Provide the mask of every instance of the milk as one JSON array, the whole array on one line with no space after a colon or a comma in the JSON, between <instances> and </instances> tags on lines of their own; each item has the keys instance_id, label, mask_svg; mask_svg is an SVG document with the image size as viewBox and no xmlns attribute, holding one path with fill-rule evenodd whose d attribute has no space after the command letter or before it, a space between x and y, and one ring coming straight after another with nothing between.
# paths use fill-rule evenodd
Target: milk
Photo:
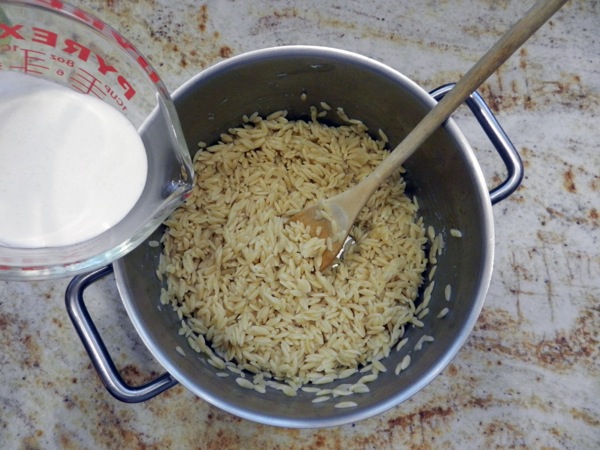
<instances>
[{"instance_id":1,"label":"milk","mask_svg":"<svg viewBox=\"0 0 600 450\"><path fill-rule=\"evenodd\" d=\"M111 228L127 215L139 198L145 185L147 174L147 159L144 146L137 131L124 115L97 98L81 94L52 82L12 72L0 71L0 245L15 247L49 247L69 245L87 240Z\"/></svg>"}]
</instances>

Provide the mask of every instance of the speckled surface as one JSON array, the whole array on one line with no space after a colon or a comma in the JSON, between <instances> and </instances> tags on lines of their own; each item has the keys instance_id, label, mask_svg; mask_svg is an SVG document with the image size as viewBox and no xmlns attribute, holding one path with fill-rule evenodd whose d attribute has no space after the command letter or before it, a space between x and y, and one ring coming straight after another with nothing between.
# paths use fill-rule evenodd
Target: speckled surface
<instances>
[{"instance_id":1,"label":"speckled surface","mask_svg":"<svg viewBox=\"0 0 600 450\"><path fill-rule=\"evenodd\" d=\"M104 390L67 316L63 299L68 280L45 282L0 282L0 446L5 449L192 448L210 449L331 448L349 449L436 448L525 448L590 449L600 447L600 368L599 357L600 301L600 154L597 141L600 116L600 3L595 0L572 0L480 89L524 158L526 175L520 190L494 208L496 232L495 270L483 312L464 348L439 377L416 396L388 412L356 424L321 430L287 430L258 425L217 410L179 386L144 404L128 405L114 399ZM358 52L388 64L428 89L456 80L531 3L513 0L397 1L212 1L204 2L156 0L94 2L87 0L73 2L100 17L124 34L148 57L171 90L204 68L230 56L268 46L298 43L328 45ZM91 312L125 378L134 385L163 371L141 342L123 310L112 277L91 286L86 293ZM501 175L500 162L463 111L454 117L468 137L491 184Z\"/></svg>"}]
</instances>

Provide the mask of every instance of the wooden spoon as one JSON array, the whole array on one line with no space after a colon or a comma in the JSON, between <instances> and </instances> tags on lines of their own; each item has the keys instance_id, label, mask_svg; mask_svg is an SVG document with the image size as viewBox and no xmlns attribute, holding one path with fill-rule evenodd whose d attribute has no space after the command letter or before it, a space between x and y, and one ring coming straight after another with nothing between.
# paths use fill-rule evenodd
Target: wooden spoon
<instances>
[{"instance_id":1,"label":"wooden spoon","mask_svg":"<svg viewBox=\"0 0 600 450\"><path fill-rule=\"evenodd\" d=\"M358 184L344 192L328 199L324 199L291 217L290 221L300 222L310 227L310 234L326 239L331 238L332 248L324 253L320 267L322 271L331 265L342 248L352 225L360 211L380 184L399 168L405 161L466 99L540 27L557 11L565 4L567 0L539 0L520 20L507 31L504 35L456 84L372 173Z\"/></svg>"}]
</instances>

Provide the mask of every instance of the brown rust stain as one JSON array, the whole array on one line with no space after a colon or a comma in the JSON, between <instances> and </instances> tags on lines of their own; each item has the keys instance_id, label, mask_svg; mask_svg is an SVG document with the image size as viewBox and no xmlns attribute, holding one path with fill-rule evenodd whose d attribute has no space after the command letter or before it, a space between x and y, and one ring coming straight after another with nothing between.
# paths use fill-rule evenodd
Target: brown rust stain
<instances>
[{"instance_id":1,"label":"brown rust stain","mask_svg":"<svg viewBox=\"0 0 600 450\"><path fill-rule=\"evenodd\" d=\"M287 7L280 11L274 11L273 13L273 17L275 17L279 20L283 19L294 18L299 17L299 10L296 8L291 7Z\"/></svg>"},{"instance_id":2,"label":"brown rust stain","mask_svg":"<svg viewBox=\"0 0 600 450\"><path fill-rule=\"evenodd\" d=\"M527 68L527 60L528 52L526 48L525 47L520 50L519 55L519 66L522 70L526 70Z\"/></svg>"},{"instance_id":3,"label":"brown rust stain","mask_svg":"<svg viewBox=\"0 0 600 450\"><path fill-rule=\"evenodd\" d=\"M282 9L273 11L269 14L264 15L257 20L257 24L255 28L251 31L251 34L255 35L259 34L263 29L268 31L273 30L279 26L282 22L284 20L292 18L298 18L300 17L298 9L291 7L287 7Z\"/></svg>"},{"instance_id":4,"label":"brown rust stain","mask_svg":"<svg viewBox=\"0 0 600 450\"><path fill-rule=\"evenodd\" d=\"M60 444L60 448L64 450L76 450L81 447L79 443L78 444L74 438L73 440L72 432L65 430L61 430L60 432L55 434L57 440Z\"/></svg>"},{"instance_id":5,"label":"brown rust stain","mask_svg":"<svg viewBox=\"0 0 600 450\"><path fill-rule=\"evenodd\" d=\"M406 429L412 427L417 423L424 422L429 422L434 419L447 417L453 414L455 412L449 407L445 408L440 406L436 406L431 408L408 414L395 417L387 421L387 425L391 429L398 427Z\"/></svg>"},{"instance_id":6,"label":"brown rust stain","mask_svg":"<svg viewBox=\"0 0 600 450\"><path fill-rule=\"evenodd\" d=\"M453 363L449 364L446 370L446 372L449 376L454 377L457 375L458 375L458 370L457 368Z\"/></svg>"},{"instance_id":7,"label":"brown rust stain","mask_svg":"<svg viewBox=\"0 0 600 450\"><path fill-rule=\"evenodd\" d=\"M487 338L490 333L508 335L515 333L524 333L520 328L519 321L507 312L502 310L483 309L469 344L482 351L491 352L528 362L557 371L571 371L574 364L589 366L593 365L595 360L600 357L600 339L597 331L600 327L600 308L590 308L582 310L571 330L557 331L554 336L546 337L535 336L530 333L526 333L524 338L519 340L519 345L512 345L508 342L503 342ZM586 303L591 305L598 304L599 299L590 298Z\"/></svg>"},{"instance_id":8,"label":"brown rust stain","mask_svg":"<svg viewBox=\"0 0 600 450\"><path fill-rule=\"evenodd\" d=\"M206 4L202 4L200 7L197 17L198 23L198 28L201 32L205 32L209 17L208 14L208 8Z\"/></svg>"},{"instance_id":9,"label":"brown rust stain","mask_svg":"<svg viewBox=\"0 0 600 450\"><path fill-rule=\"evenodd\" d=\"M39 368L41 360L42 352L41 348L34 336L30 334L26 334L26 335L19 338L21 343L25 348L25 358L22 363L25 369Z\"/></svg>"},{"instance_id":10,"label":"brown rust stain","mask_svg":"<svg viewBox=\"0 0 600 450\"><path fill-rule=\"evenodd\" d=\"M31 449L41 449L45 447L40 440L44 438L44 430L36 430L32 435L22 438L21 444L19 448L28 450Z\"/></svg>"},{"instance_id":11,"label":"brown rust stain","mask_svg":"<svg viewBox=\"0 0 600 450\"><path fill-rule=\"evenodd\" d=\"M86 422L79 424L88 430L94 446L100 448L111 448L154 449L169 448L173 443L170 438L165 438L155 443L153 437L135 429L135 413L129 408L125 408L118 402L108 395L104 389L92 390L91 395L86 395L83 399L73 395L67 400L71 404L70 408L81 411L81 420ZM66 428L64 424L58 422L53 433L61 439L62 444L61 448L79 448L80 444L74 443L70 436L70 428ZM93 428L87 425L94 422ZM89 385L87 391L91 391Z\"/></svg>"},{"instance_id":12,"label":"brown rust stain","mask_svg":"<svg viewBox=\"0 0 600 450\"><path fill-rule=\"evenodd\" d=\"M102 11L102 18L119 30L139 48L163 77L163 71L185 69L192 67L202 69L221 59L232 56L234 52L231 46L223 44L220 30L214 30L210 17L210 8L207 2L196 4L182 5L187 9L180 10L167 7L154 0L140 0L136 2L125 2L118 0L106 0L106 6ZM138 34L129 34L132 29L137 29Z\"/></svg>"},{"instance_id":13,"label":"brown rust stain","mask_svg":"<svg viewBox=\"0 0 600 450\"><path fill-rule=\"evenodd\" d=\"M500 92L491 91L493 90L487 82L478 88L478 92L484 99L489 108L495 113L497 113L501 110L504 109L503 105L504 99L504 95Z\"/></svg>"},{"instance_id":14,"label":"brown rust stain","mask_svg":"<svg viewBox=\"0 0 600 450\"><path fill-rule=\"evenodd\" d=\"M449 407L443 408L445 407L437 407L433 408L427 409L417 412L420 421L429 421L435 418L443 418L454 414L453 409Z\"/></svg>"},{"instance_id":15,"label":"brown rust stain","mask_svg":"<svg viewBox=\"0 0 600 450\"><path fill-rule=\"evenodd\" d=\"M531 149L527 147L524 146L520 148L519 152L521 157L523 161L524 168L526 169L530 167L532 158L534 158L534 151Z\"/></svg>"},{"instance_id":16,"label":"brown rust stain","mask_svg":"<svg viewBox=\"0 0 600 450\"><path fill-rule=\"evenodd\" d=\"M600 217L597 209L593 207L589 209L582 209L576 213L567 213L552 207L544 207L548 217L540 216L542 220L542 225L547 225L545 224L552 220L559 220L580 226L586 226L594 229L600 227ZM538 238L544 241L548 239L548 233L538 233ZM560 243L565 243L561 241Z\"/></svg>"},{"instance_id":17,"label":"brown rust stain","mask_svg":"<svg viewBox=\"0 0 600 450\"><path fill-rule=\"evenodd\" d=\"M56 317L52 317L52 323L58 328L63 328L63 323L60 319Z\"/></svg>"},{"instance_id":18,"label":"brown rust stain","mask_svg":"<svg viewBox=\"0 0 600 450\"><path fill-rule=\"evenodd\" d=\"M563 72L557 75L553 75L555 79L545 79L543 73L543 68L535 66L526 58L526 51L520 53L519 66L519 73L507 72L513 70L512 66L500 67L496 72L494 77L482 85L478 90L494 112L522 109L531 111L552 106L556 107L560 106L569 109L578 109L582 111L586 111L596 107L600 102L600 93L586 90L579 74ZM510 82L506 82L505 78L509 78Z\"/></svg>"},{"instance_id":19,"label":"brown rust stain","mask_svg":"<svg viewBox=\"0 0 600 450\"><path fill-rule=\"evenodd\" d=\"M573 173L573 169L570 165L565 172L563 174L563 185L566 191L570 193L577 193L577 189L575 183L575 178Z\"/></svg>"},{"instance_id":20,"label":"brown rust stain","mask_svg":"<svg viewBox=\"0 0 600 450\"><path fill-rule=\"evenodd\" d=\"M592 208L588 213L588 216L593 226L598 227L599 225L599 214L597 209L596 208Z\"/></svg>"},{"instance_id":21,"label":"brown rust stain","mask_svg":"<svg viewBox=\"0 0 600 450\"><path fill-rule=\"evenodd\" d=\"M550 207L546 207L546 211L552 219L565 219L567 218L566 214L563 213L554 208Z\"/></svg>"},{"instance_id":22,"label":"brown rust stain","mask_svg":"<svg viewBox=\"0 0 600 450\"><path fill-rule=\"evenodd\" d=\"M29 328L29 324L16 315L9 313L0 313L0 347L5 349L10 348L20 355L19 362L21 368L24 372L39 369L41 365L42 353L43 346L40 345L38 337L34 334L32 334Z\"/></svg>"},{"instance_id":23,"label":"brown rust stain","mask_svg":"<svg viewBox=\"0 0 600 450\"><path fill-rule=\"evenodd\" d=\"M588 411L582 409L576 408L570 408L568 411L571 416L575 419L581 421L594 428L599 429L600 427L600 418L592 414Z\"/></svg>"},{"instance_id":24,"label":"brown rust stain","mask_svg":"<svg viewBox=\"0 0 600 450\"><path fill-rule=\"evenodd\" d=\"M491 34L496 35L497 33L496 31L492 32L489 28L489 23L481 24L475 23L471 23L461 27L463 34L475 38L480 38L487 34Z\"/></svg>"},{"instance_id":25,"label":"brown rust stain","mask_svg":"<svg viewBox=\"0 0 600 450\"><path fill-rule=\"evenodd\" d=\"M0 314L0 332L4 332L12 322L13 318L13 316L8 314L9 313L2 313L4 314Z\"/></svg>"},{"instance_id":26,"label":"brown rust stain","mask_svg":"<svg viewBox=\"0 0 600 450\"><path fill-rule=\"evenodd\" d=\"M233 54L233 52L231 48L225 45L223 45L219 50L219 55L223 58L230 58Z\"/></svg>"},{"instance_id":27,"label":"brown rust stain","mask_svg":"<svg viewBox=\"0 0 600 450\"><path fill-rule=\"evenodd\" d=\"M135 386L139 386L144 384L156 378L158 374L154 371L151 371L144 373L136 366L129 364L119 369L120 373L125 381L129 384Z\"/></svg>"},{"instance_id":28,"label":"brown rust stain","mask_svg":"<svg viewBox=\"0 0 600 450\"><path fill-rule=\"evenodd\" d=\"M533 281L537 275L536 275L531 271L529 266L523 264L517 263L513 252L511 262L511 268L513 273L517 275L517 279L520 281ZM511 289L511 293L514 294L523 293L521 290Z\"/></svg>"},{"instance_id":29,"label":"brown rust stain","mask_svg":"<svg viewBox=\"0 0 600 450\"><path fill-rule=\"evenodd\" d=\"M521 193L526 189L526 185L522 184L517 190L515 193L511 194L511 195L508 199L511 203L515 203L521 205L525 204L527 201L526 197Z\"/></svg>"},{"instance_id":30,"label":"brown rust stain","mask_svg":"<svg viewBox=\"0 0 600 450\"><path fill-rule=\"evenodd\" d=\"M526 448L525 442L527 441L526 436L526 432L522 426L517 426L505 420L497 420L486 425L483 430L484 442L481 448L493 448L498 446L498 442L502 442L507 446L504 448Z\"/></svg>"}]
</instances>

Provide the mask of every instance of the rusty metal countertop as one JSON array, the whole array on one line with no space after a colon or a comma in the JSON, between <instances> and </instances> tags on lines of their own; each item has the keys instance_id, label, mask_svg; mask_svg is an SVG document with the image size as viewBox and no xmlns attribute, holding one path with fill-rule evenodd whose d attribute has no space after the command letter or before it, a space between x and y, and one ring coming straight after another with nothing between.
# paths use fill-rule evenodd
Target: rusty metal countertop
<instances>
[{"instance_id":1,"label":"rusty metal countertop","mask_svg":"<svg viewBox=\"0 0 600 450\"><path fill-rule=\"evenodd\" d=\"M600 1L572 0L480 89L523 157L526 171L522 186L509 198L495 206L496 252L494 273L484 309L466 345L440 376L414 397L384 414L355 424L321 430L291 430L267 427L239 419L210 406L179 385L147 403L128 405L115 400L104 390L67 316L63 299L68 280L45 282L0 282L0 445L5 449L193 448L210 449L270 449L523 448L590 449L600 447L600 230L600 152L598 148L600 112ZM223 59L254 49L287 44L325 45L354 51L379 60L407 75L428 90L457 79L533 1L501 0L410 1L406 0L339 1L329 0L194 1L144 0L76 1L72 3L99 16L131 40L151 61L171 91L199 71ZM104 279L86 291L90 310L126 380L138 384L162 371L133 329L121 305L113 278ZM500 176L498 159L462 111L454 116L467 136L490 183Z\"/></svg>"}]
</instances>

